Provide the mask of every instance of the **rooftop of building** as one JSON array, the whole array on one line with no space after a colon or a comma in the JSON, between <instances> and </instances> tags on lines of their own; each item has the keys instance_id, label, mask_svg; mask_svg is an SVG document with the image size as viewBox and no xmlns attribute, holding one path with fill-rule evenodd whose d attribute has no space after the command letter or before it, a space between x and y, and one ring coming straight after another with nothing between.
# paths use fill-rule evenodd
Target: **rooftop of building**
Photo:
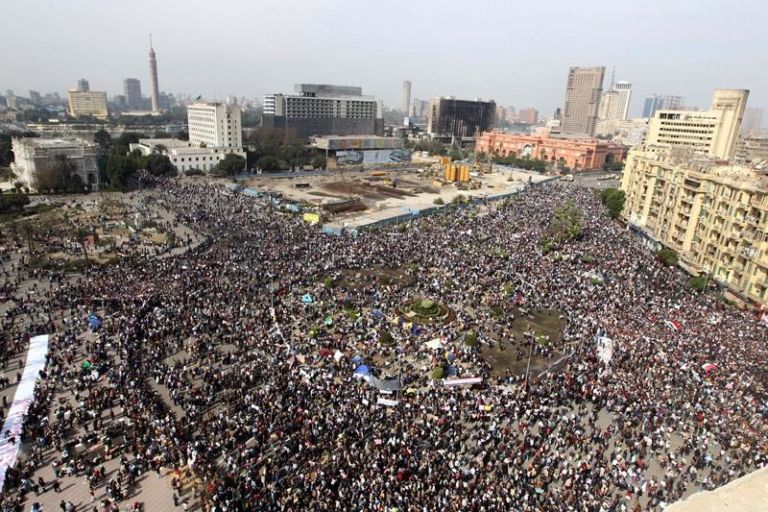
<instances>
[{"instance_id":1,"label":"rooftop of building","mask_svg":"<svg viewBox=\"0 0 768 512\"><path fill-rule=\"evenodd\" d=\"M321 100L326 100L331 98L336 99L356 101L376 101L375 97L371 95L328 94L312 96L298 93L275 93L264 96L265 98L278 96L282 97Z\"/></svg>"},{"instance_id":2,"label":"rooftop of building","mask_svg":"<svg viewBox=\"0 0 768 512\"><path fill-rule=\"evenodd\" d=\"M768 162L760 162L749 164L723 161L714 158L696 154L692 154L682 151L663 151L659 152L635 151L635 157L666 164L670 167L701 175L712 181L742 189L757 190L763 192L768 192Z\"/></svg>"},{"instance_id":3,"label":"rooftop of building","mask_svg":"<svg viewBox=\"0 0 768 512\"><path fill-rule=\"evenodd\" d=\"M495 103L495 101L491 99L477 98L458 98L454 96L438 96L433 99L447 100L458 101L468 102L487 103Z\"/></svg>"},{"instance_id":4,"label":"rooftop of building","mask_svg":"<svg viewBox=\"0 0 768 512\"><path fill-rule=\"evenodd\" d=\"M16 141L27 146L44 149L62 149L76 147L91 146L95 146L95 144L78 139L49 138L31 137L21 137L13 139Z\"/></svg>"},{"instance_id":5,"label":"rooftop of building","mask_svg":"<svg viewBox=\"0 0 768 512\"><path fill-rule=\"evenodd\" d=\"M145 139L139 139L138 143L145 146L149 147L153 147L159 145L165 146L166 148L177 147L192 147L194 144L190 142L177 139L169 138L147 138Z\"/></svg>"},{"instance_id":6,"label":"rooftop of building","mask_svg":"<svg viewBox=\"0 0 768 512\"><path fill-rule=\"evenodd\" d=\"M218 107L222 106L229 107L235 107L239 108L239 105L231 105L224 102L212 100L197 100L193 103L187 105L187 108L196 107Z\"/></svg>"}]
</instances>

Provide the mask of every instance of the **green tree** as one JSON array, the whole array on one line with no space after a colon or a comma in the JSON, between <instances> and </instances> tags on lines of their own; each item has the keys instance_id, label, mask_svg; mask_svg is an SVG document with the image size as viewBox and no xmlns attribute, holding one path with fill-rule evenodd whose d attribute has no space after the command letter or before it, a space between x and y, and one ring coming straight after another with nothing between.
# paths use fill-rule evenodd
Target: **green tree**
<instances>
[{"instance_id":1,"label":"green tree","mask_svg":"<svg viewBox=\"0 0 768 512\"><path fill-rule=\"evenodd\" d=\"M239 155L233 153L229 153L221 160L217 166L218 170L223 172L228 175L238 174L244 170L246 162L245 158Z\"/></svg>"},{"instance_id":2,"label":"green tree","mask_svg":"<svg viewBox=\"0 0 768 512\"><path fill-rule=\"evenodd\" d=\"M107 177L111 187L118 190L126 190L129 179L135 174L137 168L136 161L128 156L113 151L109 156L107 164Z\"/></svg>"},{"instance_id":3,"label":"green tree","mask_svg":"<svg viewBox=\"0 0 768 512\"><path fill-rule=\"evenodd\" d=\"M665 248L660 250L657 254L657 258L663 263L668 266L676 266L678 262L679 258L677 253L671 249Z\"/></svg>"},{"instance_id":4,"label":"green tree","mask_svg":"<svg viewBox=\"0 0 768 512\"><path fill-rule=\"evenodd\" d=\"M12 147L11 136L7 134L0 134L0 167L6 167L10 165L14 160L14 155L12 151Z\"/></svg>"},{"instance_id":5,"label":"green tree","mask_svg":"<svg viewBox=\"0 0 768 512\"><path fill-rule=\"evenodd\" d=\"M278 170L282 168L280 161L276 157L272 156L264 156L259 159L256 164L258 168L265 170Z\"/></svg>"},{"instance_id":6,"label":"green tree","mask_svg":"<svg viewBox=\"0 0 768 512\"><path fill-rule=\"evenodd\" d=\"M30 203L29 197L26 195L18 193L13 193L11 194L4 194L0 195L0 213L18 213L22 212L24 207Z\"/></svg>"},{"instance_id":7,"label":"green tree","mask_svg":"<svg viewBox=\"0 0 768 512\"><path fill-rule=\"evenodd\" d=\"M618 218L624 208L625 200L625 192L614 188L609 188L603 190L600 194L601 200L608 210L610 218Z\"/></svg>"},{"instance_id":8,"label":"green tree","mask_svg":"<svg viewBox=\"0 0 768 512\"><path fill-rule=\"evenodd\" d=\"M138 167L147 170L151 174L155 176L176 176L176 170L168 156L155 153L141 157L138 161Z\"/></svg>"},{"instance_id":9,"label":"green tree","mask_svg":"<svg viewBox=\"0 0 768 512\"><path fill-rule=\"evenodd\" d=\"M129 145L132 143L137 143L142 138L146 138L145 134L133 132L124 132L114 140L113 150L119 153L124 154L128 153L129 149Z\"/></svg>"},{"instance_id":10,"label":"green tree","mask_svg":"<svg viewBox=\"0 0 768 512\"><path fill-rule=\"evenodd\" d=\"M549 243L560 244L568 240L575 239L581 235L583 222L581 213L576 205L573 201L569 200L563 207L556 208L547 230L545 244Z\"/></svg>"},{"instance_id":11,"label":"green tree","mask_svg":"<svg viewBox=\"0 0 768 512\"><path fill-rule=\"evenodd\" d=\"M104 128L100 128L94 135L93 141L97 144L103 149L109 148L112 144L112 138L108 132Z\"/></svg>"},{"instance_id":12,"label":"green tree","mask_svg":"<svg viewBox=\"0 0 768 512\"><path fill-rule=\"evenodd\" d=\"M186 131L182 130L177 133L176 136L177 139L183 141L188 141L189 139L189 133Z\"/></svg>"},{"instance_id":13,"label":"green tree","mask_svg":"<svg viewBox=\"0 0 768 512\"><path fill-rule=\"evenodd\" d=\"M325 169L327 165L327 158L323 155L317 155L313 158L312 163L312 167L316 169Z\"/></svg>"}]
</instances>

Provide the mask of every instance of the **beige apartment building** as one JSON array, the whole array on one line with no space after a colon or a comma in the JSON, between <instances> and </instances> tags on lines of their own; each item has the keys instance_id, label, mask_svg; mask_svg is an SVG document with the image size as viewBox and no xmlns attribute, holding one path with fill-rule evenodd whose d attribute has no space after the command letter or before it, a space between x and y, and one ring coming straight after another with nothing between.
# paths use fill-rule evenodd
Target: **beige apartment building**
<instances>
[{"instance_id":1,"label":"beige apartment building","mask_svg":"<svg viewBox=\"0 0 768 512\"><path fill-rule=\"evenodd\" d=\"M100 91L81 91L70 89L68 92L69 114L73 117L86 116L92 116L98 118L108 118L107 96L106 92Z\"/></svg>"},{"instance_id":2,"label":"beige apartment building","mask_svg":"<svg viewBox=\"0 0 768 512\"><path fill-rule=\"evenodd\" d=\"M650 151L663 151L669 148L685 148L696 154L708 156L723 160L729 160L734 154L741 124L750 91L742 89L715 89L710 110L706 111L684 110L657 110L650 121L646 141L646 148Z\"/></svg>"},{"instance_id":3,"label":"beige apartment building","mask_svg":"<svg viewBox=\"0 0 768 512\"><path fill-rule=\"evenodd\" d=\"M629 227L651 246L657 249L663 246L673 249L679 254L681 266L695 275L707 275L743 299L757 303L768 304L768 172L744 167L720 164L711 158L696 160L679 158L674 152L660 153L645 151L631 151L627 160L620 187L626 194L625 208L622 215Z\"/></svg>"}]
</instances>

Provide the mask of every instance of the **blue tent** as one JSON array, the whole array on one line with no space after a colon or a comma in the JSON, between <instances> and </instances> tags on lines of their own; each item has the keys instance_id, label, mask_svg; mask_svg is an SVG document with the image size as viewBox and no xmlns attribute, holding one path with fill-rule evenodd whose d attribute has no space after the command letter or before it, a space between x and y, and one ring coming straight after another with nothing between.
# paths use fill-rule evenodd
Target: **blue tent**
<instances>
[{"instance_id":1,"label":"blue tent","mask_svg":"<svg viewBox=\"0 0 768 512\"><path fill-rule=\"evenodd\" d=\"M366 365L360 365L355 369L354 374L362 375L363 376L370 375L370 368Z\"/></svg>"},{"instance_id":2,"label":"blue tent","mask_svg":"<svg viewBox=\"0 0 768 512\"><path fill-rule=\"evenodd\" d=\"M373 316L378 319L384 318L384 315L382 311L378 309L373 309L372 312Z\"/></svg>"},{"instance_id":3,"label":"blue tent","mask_svg":"<svg viewBox=\"0 0 768 512\"><path fill-rule=\"evenodd\" d=\"M95 330L101 327L102 323L102 322L96 315L91 313L88 318L89 326L92 330Z\"/></svg>"},{"instance_id":4,"label":"blue tent","mask_svg":"<svg viewBox=\"0 0 768 512\"><path fill-rule=\"evenodd\" d=\"M308 294L303 295L301 301L302 299L302 303L306 304L310 304L314 301L313 300L310 294L306 293Z\"/></svg>"}]
</instances>

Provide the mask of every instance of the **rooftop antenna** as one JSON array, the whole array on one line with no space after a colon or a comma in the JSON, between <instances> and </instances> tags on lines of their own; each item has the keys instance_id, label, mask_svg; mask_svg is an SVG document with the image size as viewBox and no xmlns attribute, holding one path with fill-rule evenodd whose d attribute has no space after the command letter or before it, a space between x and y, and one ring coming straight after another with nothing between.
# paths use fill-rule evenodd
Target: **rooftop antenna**
<instances>
[{"instance_id":1,"label":"rooftop antenna","mask_svg":"<svg viewBox=\"0 0 768 512\"><path fill-rule=\"evenodd\" d=\"M150 45L150 49L152 49L152 37L150 32L149 35L149 39Z\"/></svg>"}]
</instances>

